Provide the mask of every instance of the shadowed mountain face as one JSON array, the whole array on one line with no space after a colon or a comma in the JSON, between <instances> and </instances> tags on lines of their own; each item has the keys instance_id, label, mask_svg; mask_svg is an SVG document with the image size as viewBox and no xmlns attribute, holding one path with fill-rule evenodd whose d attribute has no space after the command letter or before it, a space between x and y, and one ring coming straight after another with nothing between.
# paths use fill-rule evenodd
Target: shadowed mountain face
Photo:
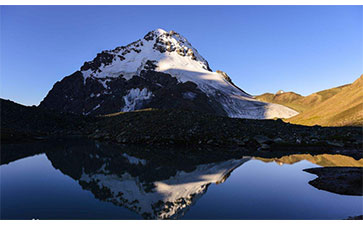
<instances>
[{"instance_id":1,"label":"shadowed mountain face","mask_svg":"<svg viewBox=\"0 0 363 225\"><path fill-rule=\"evenodd\" d=\"M153 156L150 154L138 154L139 157L132 155L138 150L132 149L127 152L123 152L118 148L99 143L94 144L91 142L82 146L72 144L61 151L52 151L47 153L48 158L56 169L78 181L82 188L91 191L95 197L103 201L110 202L118 206L122 206L130 209L136 212L146 219L160 219L177 218L183 215L196 200L206 192L209 184L216 183L222 183L234 169L250 159L250 157L239 159L232 159L224 161L214 162L206 156L205 159L197 157L200 162L184 159L181 154L179 157L171 157L162 153L157 156Z\"/></svg>"},{"instance_id":2,"label":"shadowed mountain face","mask_svg":"<svg viewBox=\"0 0 363 225\"><path fill-rule=\"evenodd\" d=\"M267 93L254 97L261 101L280 104L291 108L301 113L288 119L289 122L305 125L315 125L315 124L327 126L347 126L351 125L356 126L363 126L363 88L362 90L363 75L351 84L346 85L317 92L305 97L293 92L279 92L275 94Z\"/></svg>"},{"instance_id":3,"label":"shadowed mountain face","mask_svg":"<svg viewBox=\"0 0 363 225\"><path fill-rule=\"evenodd\" d=\"M280 105L267 103L256 100L234 84L229 76L222 71L213 72L207 62L189 42L181 35L173 31L168 32L158 29L148 33L141 39L126 46L118 47L113 50L100 52L92 61L84 63L80 70L56 83L41 103L40 107L63 112L69 112L86 115L97 115L131 111L148 108L169 109L183 109L232 117L260 119L279 117L286 118L296 115L296 111Z\"/></svg>"},{"instance_id":4,"label":"shadowed mountain face","mask_svg":"<svg viewBox=\"0 0 363 225\"><path fill-rule=\"evenodd\" d=\"M122 76L107 80L108 90L104 88L97 78L88 78L85 85L82 73L78 71L68 77L64 78L61 82L57 82L40 106L65 112L72 112L77 114L90 115L95 115L106 114L124 111L130 111L147 108L168 109L178 108L184 110L190 110L226 116L227 115L221 104L214 98L210 98L203 92L199 89L195 83L189 81L184 83L176 81L177 79L168 74L149 70L143 70L139 76L134 76L128 80L123 78Z\"/></svg>"}]
</instances>

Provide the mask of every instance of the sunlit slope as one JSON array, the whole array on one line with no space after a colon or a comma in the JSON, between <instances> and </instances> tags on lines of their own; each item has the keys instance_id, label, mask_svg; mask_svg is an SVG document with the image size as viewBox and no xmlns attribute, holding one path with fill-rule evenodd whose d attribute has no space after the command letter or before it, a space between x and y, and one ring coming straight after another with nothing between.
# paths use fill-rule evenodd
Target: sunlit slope
<instances>
[{"instance_id":1,"label":"sunlit slope","mask_svg":"<svg viewBox=\"0 0 363 225\"><path fill-rule=\"evenodd\" d=\"M261 101L280 104L291 108L301 113L300 114L291 118L287 119L288 122L305 125L341 126L354 125L363 125L363 103L362 76L353 83L317 92L305 97L293 92L287 92L274 94L268 93L262 94L264 95L255 96L255 98Z\"/></svg>"},{"instance_id":2,"label":"sunlit slope","mask_svg":"<svg viewBox=\"0 0 363 225\"><path fill-rule=\"evenodd\" d=\"M266 93L255 97L257 99L264 102L273 103L284 105L293 109L301 113L302 112L315 106L321 103L340 92L340 91L351 84L347 84L349 85L345 85L317 92L305 97L298 94L294 92L287 92L274 94L270 93Z\"/></svg>"},{"instance_id":3,"label":"sunlit slope","mask_svg":"<svg viewBox=\"0 0 363 225\"><path fill-rule=\"evenodd\" d=\"M324 91L328 94L332 94L332 96L328 98L324 101L311 108L307 109L302 113L298 115L287 120L292 123L307 125L314 125L316 124L326 126L341 126L356 125L363 126L363 91L362 87L363 79L363 75L353 83L349 85L342 87L340 91L339 90L337 94L329 93L328 90Z\"/></svg>"},{"instance_id":4,"label":"sunlit slope","mask_svg":"<svg viewBox=\"0 0 363 225\"><path fill-rule=\"evenodd\" d=\"M285 93L278 94L266 93L255 97L256 99L264 102L273 103L284 105L297 111L300 112L304 111L306 109L306 105L302 104L301 102L304 98L304 97L300 95L293 92L283 92Z\"/></svg>"}]
</instances>

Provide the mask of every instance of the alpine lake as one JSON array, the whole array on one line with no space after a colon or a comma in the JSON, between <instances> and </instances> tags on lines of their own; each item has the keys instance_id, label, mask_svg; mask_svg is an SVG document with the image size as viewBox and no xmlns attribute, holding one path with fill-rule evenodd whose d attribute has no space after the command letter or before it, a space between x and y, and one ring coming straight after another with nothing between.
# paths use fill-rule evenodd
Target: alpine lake
<instances>
[{"instance_id":1,"label":"alpine lake","mask_svg":"<svg viewBox=\"0 0 363 225\"><path fill-rule=\"evenodd\" d=\"M359 194L346 193L325 188L318 188L311 182L319 176L303 170L311 168L330 167L353 167L361 170L363 166L363 159L358 160L351 157L337 154L296 154L266 158L248 155L239 158L219 159L210 156L214 152L199 154L194 157L186 157L186 153L177 149L164 149L159 151L156 147L148 147L112 144L93 140L75 139L40 141L18 144L2 144L0 173L1 177L1 219L175 219L345 219L363 214L363 197ZM171 152L182 152L179 154L171 154Z\"/></svg>"}]
</instances>

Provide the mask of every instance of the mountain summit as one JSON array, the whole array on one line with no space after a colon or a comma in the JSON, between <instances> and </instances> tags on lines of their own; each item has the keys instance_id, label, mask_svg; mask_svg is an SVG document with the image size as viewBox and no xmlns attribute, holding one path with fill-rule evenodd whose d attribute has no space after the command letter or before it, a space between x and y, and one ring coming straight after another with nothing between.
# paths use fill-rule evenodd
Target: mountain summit
<instances>
[{"instance_id":1,"label":"mountain summit","mask_svg":"<svg viewBox=\"0 0 363 225\"><path fill-rule=\"evenodd\" d=\"M209 64L187 40L186 38L174 31L167 31L158 29L148 33L141 39L127 45L110 50L102 51L92 61L86 62L79 70L56 83L40 105L42 107L59 111L87 115L95 115L129 111L146 108L158 108L165 109L176 108L233 117L260 119L277 117L286 118L296 115L297 112L284 106L258 101L235 85L227 74L218 70L214 72L210 69Z\"/></svg>"}]
</instances>

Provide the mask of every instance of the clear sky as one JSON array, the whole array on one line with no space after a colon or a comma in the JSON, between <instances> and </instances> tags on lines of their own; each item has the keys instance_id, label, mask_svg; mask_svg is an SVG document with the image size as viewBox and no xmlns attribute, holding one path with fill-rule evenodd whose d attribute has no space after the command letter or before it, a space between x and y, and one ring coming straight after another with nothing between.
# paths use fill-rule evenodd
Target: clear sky
<instances>
[{"instance_id":1,"label":"clear sky","mask_svg":"<svg viewBox=\"0 0 363 225\"><path fill-rule=\"evenodd\" d=\"M55 82L79 69L85 61L92 60L98 52L124 45L142 38L147 32L158 28L174 30L187 38L203 57L207 60L214 71L218 69L226 72L239 87L251 94L274 93L280 89L307 95L317 91L353 82L363 73L363 29L362 6L1 6L1 56L0 60L1 84L0 97L28 105L38 104L44 98Z\"/></svg>"}]
</instances>

